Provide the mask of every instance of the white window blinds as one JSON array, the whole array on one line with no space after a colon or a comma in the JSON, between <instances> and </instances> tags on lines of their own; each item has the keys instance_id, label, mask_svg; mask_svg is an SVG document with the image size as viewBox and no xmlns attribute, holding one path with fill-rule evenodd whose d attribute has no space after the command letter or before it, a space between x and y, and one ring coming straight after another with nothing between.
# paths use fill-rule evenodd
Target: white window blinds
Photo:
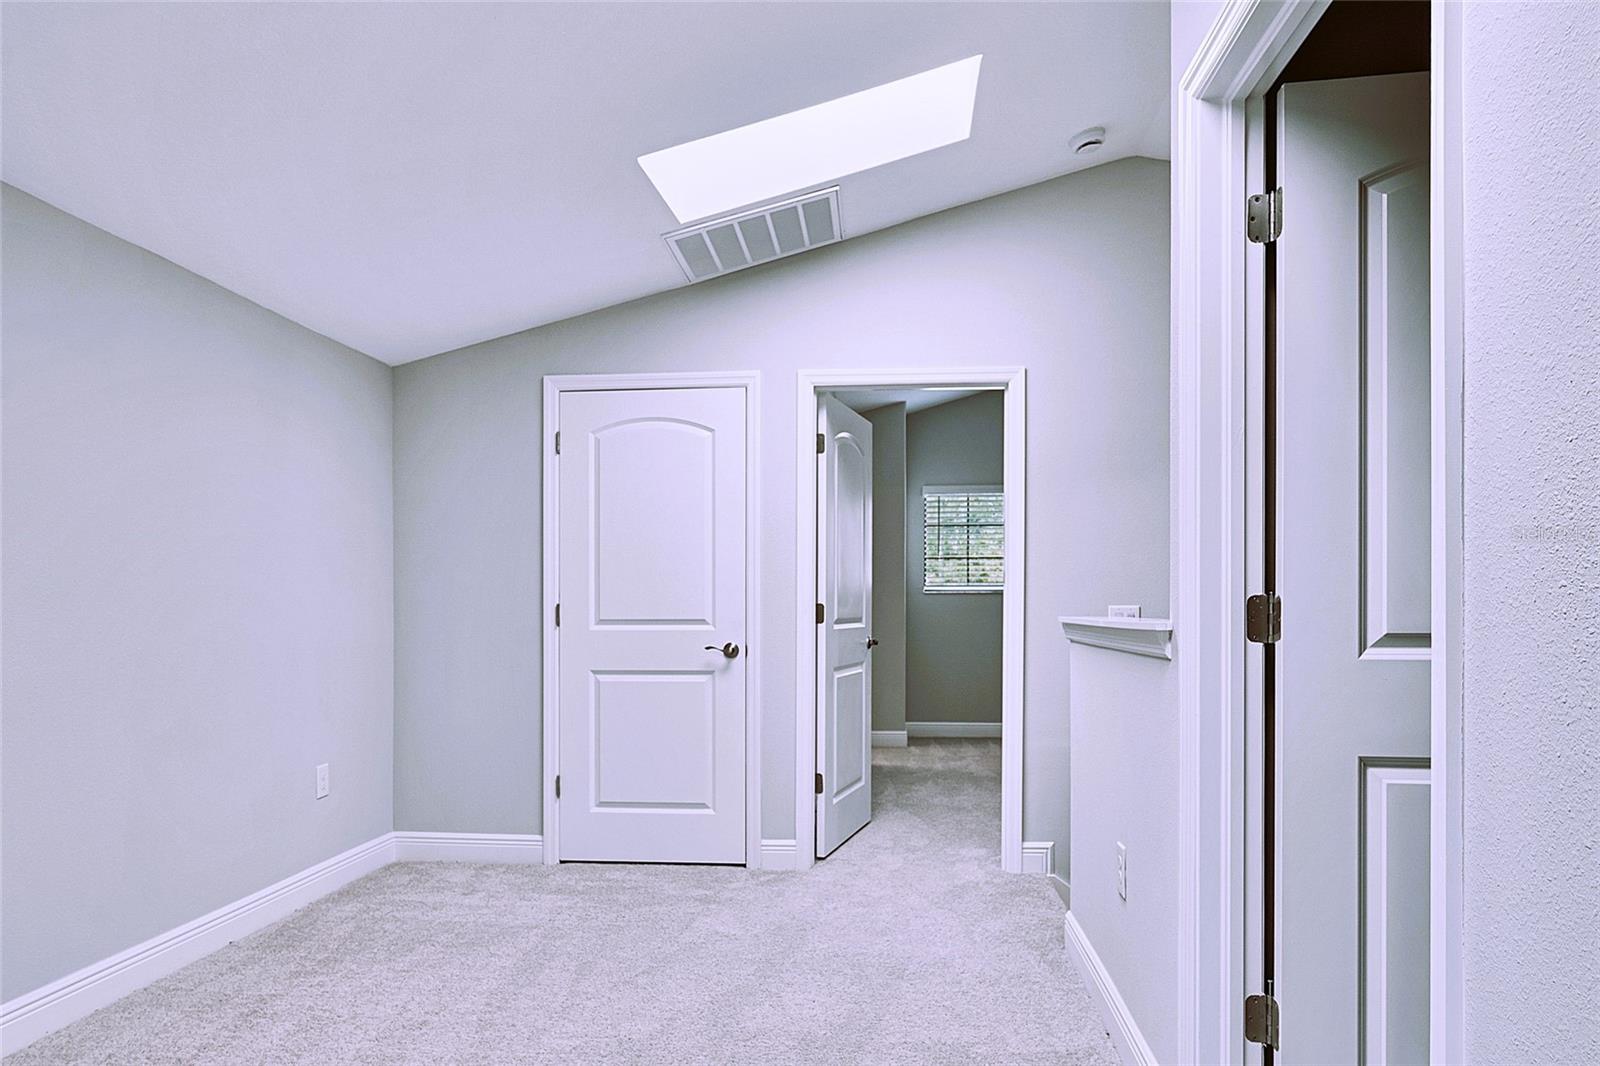
<instances>
[{"instance_id":1,"label":"white window blinds","mask_svg":"<svg viewBox=\"0 0 1600 1066\"><path fill-rule=\"evenodd\" d=\"M994 592L1003 589L1004 495L1000 488L989 486L957 487L928 486L924 488L924 592Z\"/></svg>"}]
</instances>

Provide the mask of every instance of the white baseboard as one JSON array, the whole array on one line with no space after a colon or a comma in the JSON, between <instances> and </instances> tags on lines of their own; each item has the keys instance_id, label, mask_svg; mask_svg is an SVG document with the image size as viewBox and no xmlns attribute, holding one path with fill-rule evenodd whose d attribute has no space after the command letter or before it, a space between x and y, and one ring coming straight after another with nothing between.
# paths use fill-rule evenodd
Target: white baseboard
<instances>
[{"instance_id":1,"label":"white baseboard","mask_svg":"<svg viewBox=\"0 0 1600 1066\"><path fill-rule=\"evenodd\" d=\"M908 743L907 730L873 730L871 734L871 747L906 747Z\"/></svg>"},{"instance_id":2,"label":"white baseboard","mask_svg":"<svg viewBox=\"0 0 1600 1066\"><path fill-rule=\"evenodd\" d=\"M761 843L760 868L764 870L795 870L799 868L799 854L797 841L790 839L763 839Z\"/></svg>"},{"instance_id":3,"label":"white baseboard","mask_svg":"<svg viewBox=\"0 0 1600 1066\"><path fill-rule=\"evenodd\" d=\"M393 834L386 833L210 913L0 1005L0 1054L9 1054L241 938L262 929L302 907L394 861Z\"/></svg>"},{"instance_id":4,"label":"white baseboard","mask_svg":"<svg viewBox=\"0 0 1600 1066\"><path fill-rule=\"evenodd\" d=\"M1139 1066L1155 1066L1157 1060L1107 970L1074 915L1069 911L1065 917L1065 940L1067 949L1093 997L1099 1006L1110 1036L1124 1061Z\"/></svg>"},{"instance_id":5,"label":"white baseboard","mask_svg":"<svg viewBox=\"0 0 1600 1066\"><path fill-rule=\"evenodd\" d=\"M395 845L395 861L403 862L424 861L445 861L500 864L542 864L542 836L530 834L498 834L398 831L393 834Z\"/></svg>"},{"instance_id":6,"label":"white baseboard","mask_svg":"<svg viewBox=\"0 0 1600 1066\"><path fill-rule=\"evenodd\" d=\"M1054 853L1055 845L1053 841L1023 841L1022 846L1022 872L1026 874L1052 874L1055 868Z\"/></svg>"},{"instance_id":7,"label":"white baseboard","mask_svg":"<svg viewBox=\"0 0 1600 1066\"><path fill-rule=\"evenodd\" d=\"M906 730L909 737L950 738L999 738L1001 734L1001 722L917 722L907 721Z\"/></svg>"}]
</instances>

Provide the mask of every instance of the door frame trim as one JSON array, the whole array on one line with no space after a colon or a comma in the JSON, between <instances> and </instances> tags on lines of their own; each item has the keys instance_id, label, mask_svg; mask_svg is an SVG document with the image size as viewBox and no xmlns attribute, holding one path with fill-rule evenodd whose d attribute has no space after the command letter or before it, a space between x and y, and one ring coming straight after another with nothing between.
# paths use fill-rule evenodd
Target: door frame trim
<instances>
[{"instance_id":1,"label":"door frame trim","mask_svg":"<svg viewBox=\"0 0 1600 1066\"><path fill-rule=\"evenodd\" d=\"M542 468L541 670L542 674L542 792L543 862L549 866L560 862L558 809L555 794L555 768L559 767L559 630L554 623L559 567L559 487L554 437L559 421L559 396L567 392L734 387L745 390L746 468L745 789L745 867L759 868L761 853L761 757L760 670L766 651L760 635L761 606L760 371L719 371L713 372L545 375L543 379Z\"/></svg>"},{"instance_id":2,"label":"door frame trim","mask_svg":"<svg viewBox=\"0 0 1600 1066\"><path fill-rule=\"evenodd\" d=\"M796 747L795 836L797 844L796 869L806 869L815 863L815 777L818 728L816 679L817 647L814 609L817 580L816 428L819 391L930 386L1002 389L1004 394L1003 479L1006 494L1004 603L1002 608L1001 865L1006 872L1021 872L1025 679L1026 370L1021 367L953 367L949 368L802 370L797 372L796 441L796 669L795 740Z\"/></svg>"},{"instance_id":3,"label":"door frame trim","mask_svg":"<svg viewBox=\"0 0 1600 1066\"><path fill-rule=\"evenodd\" d=\"M1462 669L1464 441L1463 401L1464 373L1465 256L1464 251L1463 4L1433 0L1430 63L1430 211L1431 529L1431 639L1430 998L1430 1057L1437 1063L1465 1062L1462 908L1464 895Z\"/></svg>"},{"instance_id":4,"label":"door frame trim","mask_svg":"<svg viewBox=\"0 0 1600 1066\"><path fill-rule=\"evenodd\" d=\"M1247 404L1250 344L1260 333L1260 310L1246 300L1262 254L1244 241L1244 207L1251 173L1246 135L1251 99L1271 85L1331 0L1230 0L1215 21L1176 90L1173 145L1173 479L1174 611L1179 693L1179 1054L1181 1061L1255 1061L1241 1031L1248 931L1246 892L1246 691L1260 684L1260 651L1245 641L1241 606L1252 575L1248 544L1247 458L1262 415ZM1434 0L1432 7L1430 183L1433 637L1431 708L1432 813L1431 1054L1435 1062L1459 1062L1464 1054L1460 921L1463 876L1461 851L1462 339L1464 276L1462 189L1462 14L1458 4Z\"/></svg>"}]
</instances>

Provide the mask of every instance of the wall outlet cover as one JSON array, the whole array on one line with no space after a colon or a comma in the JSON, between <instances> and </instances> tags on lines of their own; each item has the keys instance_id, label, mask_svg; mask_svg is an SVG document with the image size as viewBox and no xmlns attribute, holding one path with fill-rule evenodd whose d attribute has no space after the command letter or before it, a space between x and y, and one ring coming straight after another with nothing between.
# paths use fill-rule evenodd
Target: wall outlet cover
<instances>
[{"instance_id":1,"label":"wall outlet cover","mask_svg":"<svg viewBox=\"0 0 1600 1066\"><path fill-rule=\"evenodd\" d=\"M1118 893L1121 899L1127 901L1127 863L1126 848L1123 843L1117 841L1117 869Z\"/></svg>"},{"instance_id":2,"label":"wall outlet cover","mask_svg":"<svg viewBox=\"0 0 1600 1066\"><path fill-rule=\"evenodd\" d=\"M1109 605L1107 611L1107 616L1113 618L1142 618L1142 609L1140 605Z\"/></svg>"},{"instance_id":3,"label":"wall outlet cover","mask_svg":"<svg viewBox=\"0 0 1600 1066\"><path fill-rule=\"evenodd\" d=\"M316 799L328 797L330 791L329 770L329 763L316 766Z\"/></svg>"}]
</instances>

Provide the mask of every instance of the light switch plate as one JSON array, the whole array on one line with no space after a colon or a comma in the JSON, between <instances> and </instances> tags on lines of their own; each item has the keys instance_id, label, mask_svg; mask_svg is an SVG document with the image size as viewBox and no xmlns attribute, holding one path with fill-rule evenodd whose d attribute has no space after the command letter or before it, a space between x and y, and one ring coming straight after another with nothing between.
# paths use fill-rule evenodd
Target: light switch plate
<instances>
[{"instance_id":1,"label":"light switch plate","mask_svg":"<svg viewBox=\"0 0 1600 1066\"><path fill-rule=\"evenodd\" d=\"M1117 867L1118 893L1121 899L1127 901L1127 863L1126 848L1123 843L1117 841Z\"/></svg>"},{"instance_id":2,"label":"light switch plate","mask_svg":"<svg viewBox=\"0 0 1600 1066\"><path fill-rule=\"evenodd\" d=\"M1143 615L1141 605L1109 605L1107 611L1107 616L1113 618L1139 618Z\"/></svg>"},{"instance_id":3,"label":"light switch plate","mask_svg":"<svg viewBox=\"0 0 1600 1066\"><path fill-rule=\"evenodd\" d=\"M316 766L316 799L328 797L330 791L329 770L329 763Z\"/></svg>"}]
</instances>

